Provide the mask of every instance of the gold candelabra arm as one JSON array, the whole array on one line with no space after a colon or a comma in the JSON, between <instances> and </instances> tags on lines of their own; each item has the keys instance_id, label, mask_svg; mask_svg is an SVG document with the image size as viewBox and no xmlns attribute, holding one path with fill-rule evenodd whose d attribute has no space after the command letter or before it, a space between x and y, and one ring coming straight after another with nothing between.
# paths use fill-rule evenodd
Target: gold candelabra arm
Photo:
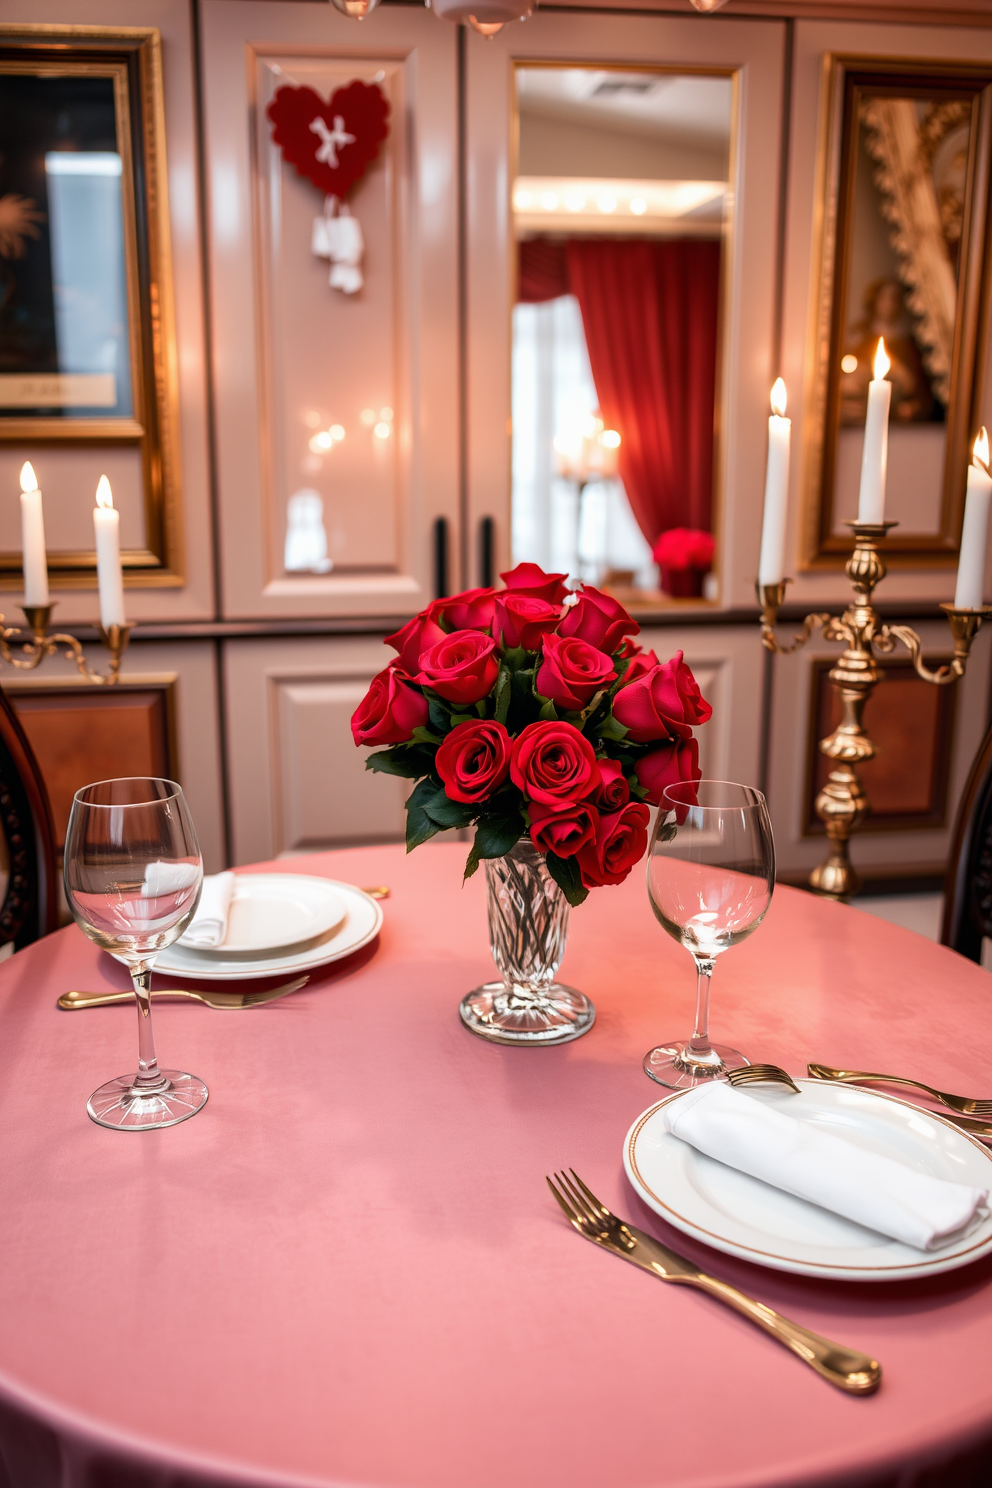
<instances>
[{"instance_id":1,"label":"gold candelabra arm","mask_svg":"<svg viewBox=\"0 0 992 1488\"><path fill-rule=\"evenodd\" d=\"M761 608L761 629L762 643L768 651L778 655L790 654L806 645L817 625L825 625L832 619L828 614L820 612L811 613L805 617L798 632L789 643L780 643L775 634L778 612L784 600L786 587L792 580L785 579L775 584L756 584L757 597Z\"/></svg>"},{"instance_id":2,"label":"gold candelabra arm","mask_svg":"<svg viewBox=\"0 0 992 1488\"><path fill-rule=\"evenodd\" d=\"M101 640L110 652L110 669L106 677L92 670L86 662L82 646L76 637L65 633L48 633L53 604L42 606L22 606L28 624L30 639L22 627L8 626L0 613L0 659L20 670L35 670L46 657L55 655L61 646L67 659L75 662L78 671L90 682L99 685L115 685L119 680L121 662L132 629L131 625L100 627Z\"/></svg>"},{"instance_id":3,"label":"gold candelabra arm","mask_svg":"<svg viewBox=\"0 0 992 1488\"><path fill-rule=\"evenodd\" d=\"M954 655L951 662L932 671L922 662L923 644L918 634L908 625L883 626L876 640L879 650L891 650L896 640L901 641L910 653L916 673L925 681L940 686L952 683L964 675L972 643L985 617L992 614L992 606L984 606L974 609L958 609L949 603L940 605L947 615L954 643Z\"/></svg>"}]
</instances>

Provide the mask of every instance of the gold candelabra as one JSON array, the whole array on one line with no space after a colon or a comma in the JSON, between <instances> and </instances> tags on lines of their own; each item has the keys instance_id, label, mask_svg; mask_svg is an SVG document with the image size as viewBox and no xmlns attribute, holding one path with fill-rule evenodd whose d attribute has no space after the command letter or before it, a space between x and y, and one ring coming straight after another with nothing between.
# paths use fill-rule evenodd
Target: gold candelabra
<instances>
[{"instance_id":1,"label":"gold candelabra","mask_svg":"<svg viewBox=\"0 0 992 1488\"><path fill-rule=\"evenodd\" d=\"M898 640L908 648L916 673L927 682L940 686L950 684L964 674L971 645L984 617L992 613L992 605L963 610L944 603L954 643L954 655L950 663L931 672L922 661L923 642L911 626L883 624L872 602L873 590L887 572L878 547L895 522L870 523L848 522L854 533L854 552L845 567L856 597L839 618L821 611L807 615L793 641L780 646L774 630L789 579L776 584L757 585L763 646L775 654L788 654L805 645L819 624L825 640L845 643L846 649L828 675L842 701L843 717L834 732L820 741L819 750L834 762L826 783L817 795L815 808L826 829L830 847L825 860L810 874L810 886L821 894L844 901L859 888L861 882L852 865L849 853L849 841L870 808L856 767L875 756L875 748L861 723L865 705L881 675L876 655L892 652Z\"/></svg>"},{"instance_id":2,"label":"gold candelabra","mask_svg":"<svg viewBox=\"0 0 992 1488\"><path fill-rule=\"evenodd\" d=\"M89 682L100 685L113 685L118 682L123 654L127 646L132 626L127 624L100 628L100 639L110 653L110 670L106 676L92 670L87 663L80 642L68 633L48 633L54 603L46 605L26 605L21 607L25 616L30 637L23 627L6 626L4 616L0 613L0 658L20 670L35 670L46 657L56 654L60 647L64 647L66 658L75 661L78 670ZM14 653L19 646L19 654Z\"/></svg>"}]
</instances>

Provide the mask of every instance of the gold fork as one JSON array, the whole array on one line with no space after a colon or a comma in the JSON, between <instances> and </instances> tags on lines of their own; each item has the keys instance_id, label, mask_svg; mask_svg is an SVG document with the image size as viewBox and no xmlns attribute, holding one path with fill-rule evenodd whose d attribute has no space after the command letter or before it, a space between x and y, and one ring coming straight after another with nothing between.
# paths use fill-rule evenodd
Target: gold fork
<instances>
[{"instance_id":1,"label":"gold fork","mask_svg":"<svg viewBox=\"0 0 992 1488\"><path fill-rule=\"evenodd\" d=\"M310 979L305 975L290 982L266 990L237 992L220 990L212 987L204 990L183 988L152 988L152 998L157 1001L164 998L192 999L218 1010L244 1009L261 1006L279 999L301 989ZM133 991L108 990L103 992L69 991L58 998L57 1005L62 1010L73 1010L116 1003L131 1003L134 999Z\"/></svg>"},{"instance_id":2,"label":"gold fork","mask_svg":"<svg viewBox=\"0 0 992 1488\"><path fill-rule=\"evenodd\" d=\"M729 1071L726 1078L734 1086L746 1085L750 1083L769 1082L785 1084L797 1093L802 1093L789 1074L778 1066L766 1064L749 1066ZM972 1117L954 1114L949 1109L942 1112L930 1112L970 1135L984 1142L992 1139L992 1125ZM830 1079L826 1066L808 1065L810 1078L824 1080ZM914 1084L918 1082L906 1081L903 1083ZM984 1101L973 1104L985 1105Z\"/></svg>"},{"instance_id":3,"label":"gold fork","mask_svg":"<svg viewBox=\"0 0 992 1488\"><path fill-rule=\"evenodd\" d=\"M734 1086L742 1086L751 1083L773 1082L786 1084L796 1093L801 1093L791 1076L783 1068L770 1064L752 1064L727 1071L727 1081Z\"/></svg>"},{"instance_id":4,"label":"gold fork","mask_svg":"<svg viewBox=\"0 0 992 1488\"><path fill-rule=\"evenodd\" d=\"M992 1118L992 1100L967 1098L940 1091L920 1081L893 1075L837 1069L819 1063L810 1063L807 1067L808 1075L814 1079L823 1079L849 1083L887 1083L907 1085L925 1091L942 1104L964 1115L988 1119Z\"/></svg>"},{"instance_id":5,"label":"gold fork","mask_svg":"<svg viewBox=\"0 0 992 1488\"><path fill-rule=\"evenodd\" d=\"M781 1343L828 1382L850 1394L865 1395L875 1392L881 1381L881 1366L870 1356L831 1341L791 1321L723 1281L709 1275L650 1236L616 1217L597 1199L573 1170L556 1174L557 1185L549 1176L546 1181L568 1220L582 1236L661 1279L697 1287L727 1304Z\"/></svg>"}]
</instances>

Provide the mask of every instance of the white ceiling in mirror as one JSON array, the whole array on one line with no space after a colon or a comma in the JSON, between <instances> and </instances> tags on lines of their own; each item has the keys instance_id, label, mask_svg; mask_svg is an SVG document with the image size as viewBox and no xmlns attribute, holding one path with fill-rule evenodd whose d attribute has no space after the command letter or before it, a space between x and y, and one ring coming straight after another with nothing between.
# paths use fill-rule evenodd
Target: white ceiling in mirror
<instances>
[{"instance_id":1,"label":"white ceiling in mirror","mask_svg":"<svg viewBox=\"0 0 992 1488\"><path fill-rule=\"evenodd\" d=\"M595 118L602 124L652 134L701 136L712 144L729 145L733 88L728 77L651 72L629 72L590 68L520 67L517 76L520 113L543 113L583 119Z\"/></svg>"},{"instance_id":2,"label":"white ceiling in mirror","mask_svg":"<svg viewBox=\"0 0 992 1488\"><path fill-rule=\"evenodd\" d=\"M539 232L586 231L658 235L690 230L699 235L719 234L723 222L726 182L718 181L638 179L535 176L517 176L512 198L517 232Z\"/></svg>"},{"instance_id":3,"label":"white ceiling in mirror","mask_svg":"<svg viewBox=\"0 0 992 1488\"><path fill-rule=\"evenodd\" d=\"M652 181L672 195L677 183L693 183L699 200L713 201L716 185L725 186L728 179L733 86L729 77L595 68L522 66L517 69L519 133L518 178L544 179L548 184L534 190L535 199L554 193L553 179L606 180L629 184L629 196L651 202L641 184ZM675 221L681 212L652 213L658 222ZM646 232L643 220L638 225L628 211L626 216L632 232ZM543 219L528 224L529 230L551 225ZM617 232L616 219L603 230Z\"/></svg>"}]
</instances>

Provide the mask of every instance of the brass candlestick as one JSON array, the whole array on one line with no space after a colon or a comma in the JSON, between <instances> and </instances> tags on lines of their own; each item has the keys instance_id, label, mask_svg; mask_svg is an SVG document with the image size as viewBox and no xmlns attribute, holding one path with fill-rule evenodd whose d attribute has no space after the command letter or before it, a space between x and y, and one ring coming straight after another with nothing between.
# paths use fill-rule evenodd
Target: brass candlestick
<instances>
[{"instance_id":1,"label":"brass candlestick","mask_svg":"<svg viewBox=\"0 0 992 1488\"><path fill-rule=\"evenodd\" d=\"M93 671L86 662L80 642L68 633L48 633L54 603L42 606L21 606L30 632L30 640L22 627L7 627L0 613L0 658L20 670L35 670L46 657L56 654L60 647L64 647L67 659L74 660L79 671L89 682L100 685L113 685L118 682L123 654L127 646L132 626L128 624L100 628L101 641L110 653L110 670L106 676ZM14 654L14 647L19 645L19 654Z\"/></svg>"},{"instance_id":2,"label":"brass candlestick","mask_svg":"<svg viewBox=\"0 0 992 1488\"><path fill-rule=\"evenodd\" d=\"M774 654L788 654L805 645L818 624L825 640L845 643L846 650L828 674L842 701L843 718L832 734L820 741L819 749L835 763L814 807L826 828L830 846L826 859L810 874L809 883L820 894L844 901L862 885L849 859L849 841L870 808L856 767L875 756L875 749L862 724L863 710L882 674L875 655L893 651L898 640L908 648L917 674L930 684L948 685L964 674L972 642L985 616L992 614L992 605L963 610L944 603L954 642L954 657L950 663L932 672L922 662L923 641L910 626L883 624L872 602L874 588L885 577L886 568L878 547L895 522L869 523L849 522L856 544L845 569L857 597L838 618L822 611L808 614L793 641L780 646L773 630L789 579L775 585L757 585L763 645Z\"/></svg>"}]
</instances>

